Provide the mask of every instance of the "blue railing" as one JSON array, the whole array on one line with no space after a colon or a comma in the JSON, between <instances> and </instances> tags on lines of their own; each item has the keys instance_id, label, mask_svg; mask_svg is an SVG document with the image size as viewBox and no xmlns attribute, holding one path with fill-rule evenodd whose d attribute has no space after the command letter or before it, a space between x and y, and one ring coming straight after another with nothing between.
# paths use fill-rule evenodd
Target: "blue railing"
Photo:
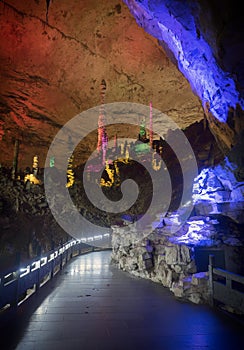
<instances>
[{"instance_id":1,"label":"blue railing","mask_svg":"<svg viewBox=\"0 0 244 350\"><path fill-rule=\"evenodd\" d=\"M16 307L22 303L57 274L69 260L76 256L97 250L101 250L109 248L110 236L108 232L107 234L90 237L79 240L72 240L38 258L33 259L29 261L24 265L15 266L8 270L0 274L0 312L10 307ZM98 239L100 248L95 247L95 244ZM90 242L94 242L92 247Z\"/></svg>"}]
</instances>

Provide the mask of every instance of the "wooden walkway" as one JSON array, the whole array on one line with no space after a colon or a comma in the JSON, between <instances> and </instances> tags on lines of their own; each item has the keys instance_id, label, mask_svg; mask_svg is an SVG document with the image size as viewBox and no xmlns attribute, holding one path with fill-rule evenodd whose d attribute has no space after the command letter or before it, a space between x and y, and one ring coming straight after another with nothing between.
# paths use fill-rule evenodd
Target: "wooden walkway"
<instances>
[{"instance_id":1,"label":"wooden walkway","mask_svg":"<svg viewBox=\"0 0 244 350\"><path fill-rule=\"evenodd\" d=\"M0 316L0 348L4 350L12 349L23 350L116 350L134 349L151 350L240 350L244 343L244 329L243 325L222 313L205 305L196 305L179 301L174 298L171 292L160 285L147 280L136 278L116 268L110 264L110 251L90 253L76 258L66 265L63 271L32 296L15 311L9 311Z\"/></svg>"}]
</instances>

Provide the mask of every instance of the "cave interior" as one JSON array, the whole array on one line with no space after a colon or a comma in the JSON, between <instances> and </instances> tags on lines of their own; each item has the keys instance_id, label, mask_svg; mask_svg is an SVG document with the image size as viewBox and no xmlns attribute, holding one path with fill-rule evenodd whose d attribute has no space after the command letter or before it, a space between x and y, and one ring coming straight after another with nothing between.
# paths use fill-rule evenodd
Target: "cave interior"
<instances>
[{"instance_id":1,"label":"cave interior","mask_svg":"<svg viewBox=\"0 0 244 350\"><path fill-rule=\"evenodd\" d=\"M137 248L142 244L147 251L150 244L157 251L158 233L167 237L167 244L186 246L193 252L197 266L194 272L207 271L209 253L214 253L219 267L244 275L243 193L244 189L243 144L243 110L244 53L242 13L236 3L226 0L197 1L155 0L61 1L29 1L9 0L0 2L1 31L0 54L1 67L0 110L1 171L0 176L0 261L2 270L14 262L18 251L24 262L67 241L72 237L78 238L91 236L90 232L69 231L52 216L55 211L70 212L61 187L67 188L80 213L89 221L106 229L116 225L113 258L119 261L122 255L120 246ZM132 243L134 231L125 243L119 236L118 227L122 228L138 218L148 210L154 192L164 206L150 225L155 230L142 237L138 243ZM121 197L121 184L131 176L138 184L139 196L134 206L119 213L111 209ZM82 180L83 173L87 184L98 184L90 178L97 173L104 179L99 182L104 194L110 201L109 211L88 203ZM59 194L47 202L44 185L45 179ZM145 171L144 157L150 145L153 152L149 152L153 171ZM119 162L108 161L111 150L118 149ZM85 171L85 164L93 153L100 155L90 161L90 168ZM133 143L136 153L122 142L121 138ZM53 141L61 129L63 133L57 147ZM160 187L161 176L172 190L169 196L165 184ZM119 182L115 185L116 170L120 175ZM101 164L104 172L97 172L97 164ZM63 179L67 172L68 178L66 186ZM55 200L64 207L55 207ZM65 172L58 170L65 164ZM130 270L126 262L122 268ZM196 165L190 164L193 157ZM152 172L155 180L149 179ZM169 171L165 174L164 165ZM155 130L151 132L152 122ZM186 146L190 146L192 154Z\"/></svg>"}]
</instances>

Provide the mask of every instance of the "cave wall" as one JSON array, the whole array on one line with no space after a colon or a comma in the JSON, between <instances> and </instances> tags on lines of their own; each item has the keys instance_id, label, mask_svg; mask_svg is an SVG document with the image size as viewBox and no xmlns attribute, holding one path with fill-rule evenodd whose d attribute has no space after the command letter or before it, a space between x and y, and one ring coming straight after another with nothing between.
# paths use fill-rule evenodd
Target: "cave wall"
<instances>
[{"instance_id":1,"label":"cave wall","mask_svg":"<svg viewBox=\"0 0 244 350\"><path fill-rule=\"evenodd\" d=\"M243 49L243 22L239 8L229 1L188 1L166 0L161 2L142 0L124 0L139 25L156 38L190 83L193 90L200 98L212 131L223 150L226 154L238 141L243 127L243 59L242 55Z\"/></svg>"}]
</instances>

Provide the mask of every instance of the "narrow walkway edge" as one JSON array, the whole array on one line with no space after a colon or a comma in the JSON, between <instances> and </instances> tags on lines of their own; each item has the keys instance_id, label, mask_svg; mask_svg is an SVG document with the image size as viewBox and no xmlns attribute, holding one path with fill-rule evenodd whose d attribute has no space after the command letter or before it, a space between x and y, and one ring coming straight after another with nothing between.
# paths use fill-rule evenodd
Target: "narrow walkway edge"
<instances>
[{"instance_id":1,"label":"narrow walkway edge","mask_svg":"<svg viewBox=\"0 0 244 350\"><path fill-rule=\"evenodd\" d=\"M243 325L212 308L205 305L196 305L176 300L170 292L160 284L134 277L118 269L110 263L111 251L102 251L79 256L66 266L61 273L48 283L46 287L31 297L16 310L11 310L5 315L0 315L1 328L0 347L5 350L64 350L68 349L103 350L137 349L164 350L217 350L239 350L244 342L244 329Z\"/></svg>"}]
</instances>

